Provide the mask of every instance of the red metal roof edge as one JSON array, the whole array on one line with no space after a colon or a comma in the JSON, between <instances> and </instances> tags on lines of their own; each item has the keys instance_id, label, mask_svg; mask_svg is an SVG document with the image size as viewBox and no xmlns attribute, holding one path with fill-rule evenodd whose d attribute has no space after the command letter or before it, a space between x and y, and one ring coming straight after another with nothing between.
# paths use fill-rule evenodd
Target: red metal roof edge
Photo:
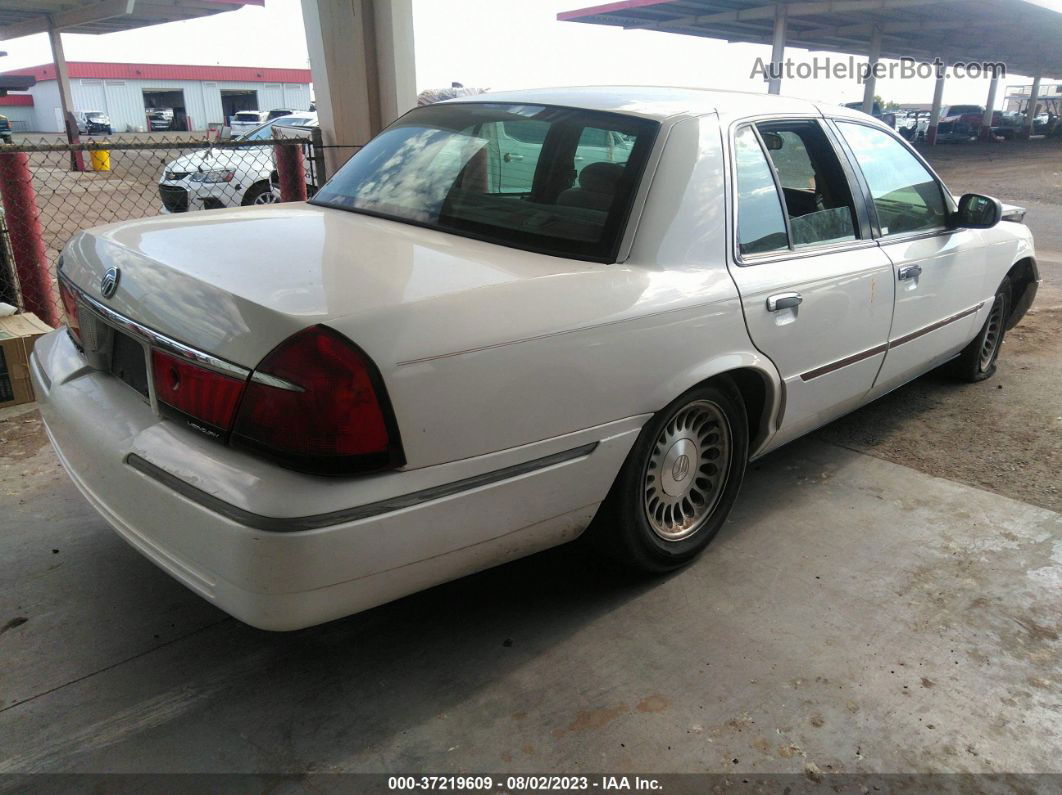
<instances>
[{"instance_id":1,"label":"red metal roof edge","mask_svg":"<svg viewBox=\"0 0 1062 795\"><path fill-rule=\"evenodd\" d=\"M33 106L34 102L33 97L28 94L9 94L4 96L0 96L0 106Z\"/></svg>"},{"instance_id":2,"label":"red metal roof edge","mask_svg":"<svg viewBox=\"0 0 1062 795\"><path fill-rule=\"evenodd\" d=\"M662 4L671 0L617 0L616 2L558 13L556 18L560 21L570 21L601 14Z\"/></svg>"},{"instance_id":3,"label":"red metal roof edge","mask_svg":"<svg viewBox=\"0 0 1062 795\"><path fill-rule=\"evenodd\" d=\"M70 79L182 80L250 82L310 83L312 79L310 69L225 66L91 62L68 62ZM56 80L54 63L6 71L4 75L32 75L39 81Z\"/></svg>"}]
</instances>

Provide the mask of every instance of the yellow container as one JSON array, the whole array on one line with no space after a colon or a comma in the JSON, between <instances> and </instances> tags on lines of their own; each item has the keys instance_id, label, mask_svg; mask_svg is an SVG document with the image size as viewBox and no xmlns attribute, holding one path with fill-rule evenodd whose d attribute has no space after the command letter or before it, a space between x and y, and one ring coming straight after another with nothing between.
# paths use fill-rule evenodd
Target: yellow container
<instances>
[{"instance_id":1,"label":"yellow container","mask_svg":"<svg viewBox=\"0 0 1062 795\"><path fill-rule=\"evenodd\" d=\"M91 160L91 166L94 171L106 172L110 171L110 154L109 150L93 150L90 152Z\"/></svg>"}]
</instances>

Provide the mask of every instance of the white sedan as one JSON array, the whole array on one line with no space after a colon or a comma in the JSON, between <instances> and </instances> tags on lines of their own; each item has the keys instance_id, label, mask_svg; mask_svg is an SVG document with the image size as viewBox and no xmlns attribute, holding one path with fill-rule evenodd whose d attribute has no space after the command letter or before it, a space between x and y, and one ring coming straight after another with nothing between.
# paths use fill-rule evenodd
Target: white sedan
<instances>
[{"instance_id":1,"label":"white sedan","mask_svg":"<svg viewBox=\"0 0 1062 795\"><path fill-rule=\"evenodd\" d=\"M159 190L163 213L277 203L280 199L272 180L275 169L273 147L266 145L254 146L255 142L270 140L273 136L273 126L317 127L318 121L317 113L306 112L275 118L239 137L236 142L247 145L240 147L210 147L186 154L166 164L160 177ZM311 175L307 168L308 183Z\"/></svg>"},{"instance_id":2,"label":"white sedan","mask_svg":"<svg viewBox=\"0 0 1062 795\"><path fill-rule=\"evenodd\" d=\"M942 364L968 382L991 377L1004 333L1026 313L1040 283L1030 234L1017 211L979 194L955 199L929 167L895 132L859 111L764 95L651 88L581 88L474 96L411 111L365 146L309 202L150 218L83 231L64 250L60 280L70 325L37 341L31 370L50 437L73 482L122 537L181 582L248 624L282 631L326 621L586 535L594 548L639 571L661 572L686 564L705 548L730 513L750 461ZM500 144L520 140L519 160Z\"/></svg>"}]
</instances>

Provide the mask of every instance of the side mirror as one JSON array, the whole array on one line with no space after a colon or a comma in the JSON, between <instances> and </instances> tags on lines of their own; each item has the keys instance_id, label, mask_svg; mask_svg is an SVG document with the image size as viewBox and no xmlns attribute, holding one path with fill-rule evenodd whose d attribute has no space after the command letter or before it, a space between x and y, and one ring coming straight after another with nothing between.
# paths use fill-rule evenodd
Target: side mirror
<instances>
[{"instance_id":1,"label":"side mirror","mask_svg":"<svg viewBox=\"0 0 1062 795\"><path fill-rule=\"evenodd\" d=\"M980 194L968 193L962 196L958 203L958 209L953 216L952 227L981 228L990 228L998 224L1002 217L1003 212L1001 202L994 198Z\"/></svg>"}]
</instances>

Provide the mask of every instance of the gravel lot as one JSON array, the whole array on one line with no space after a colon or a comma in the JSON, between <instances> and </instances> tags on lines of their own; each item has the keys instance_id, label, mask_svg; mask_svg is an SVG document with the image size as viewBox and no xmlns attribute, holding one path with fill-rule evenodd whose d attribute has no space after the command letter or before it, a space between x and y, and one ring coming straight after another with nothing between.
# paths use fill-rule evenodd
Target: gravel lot
<instances>
[{"instance_id":1,"label":"gravel lot","mask_svg":"<svg viewBox=\"0 0 1062 795\"><path fill-rule=\"evenodd\" d=\"M1062 139L923 147L923 152L953 192L980 191L1029 208L1026 221L1035 234L1040 271L1045 282L1032 309L1020 325L1007 334L995 377L980 384L963 384L938 371L927 375L817 432L819 438L865 453L1057 511L1062 511L1062 310Z\"/></svg>"}]
</instances>

